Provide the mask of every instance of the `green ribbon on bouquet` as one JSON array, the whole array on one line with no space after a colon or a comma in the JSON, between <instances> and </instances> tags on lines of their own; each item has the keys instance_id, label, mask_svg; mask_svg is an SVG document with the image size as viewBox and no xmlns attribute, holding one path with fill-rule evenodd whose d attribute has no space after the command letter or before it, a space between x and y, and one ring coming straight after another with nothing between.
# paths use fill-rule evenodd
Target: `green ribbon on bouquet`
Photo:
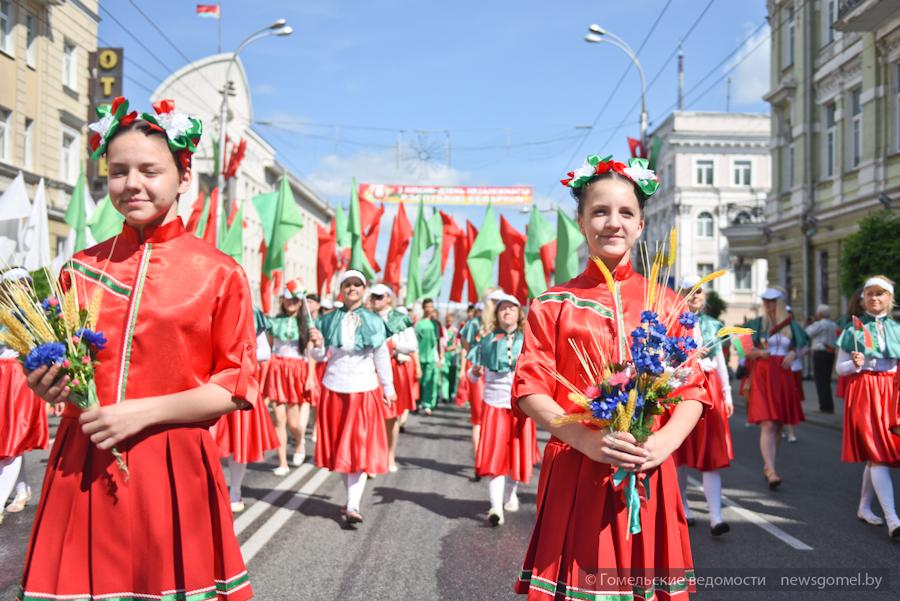
<instances>
[{"instance_id":1,"label":"green ribbon on bouquet","mask_svg":"<svg viewBox=\"0 0 900 601\"><path fill-rule=\"evenodd\" d=\"M636 473L627 471L620 467L613 475L613 481L614 487L617 487L627 480L623 490L629 517L629 528L631 534L637 534L641 532L641 528L640 508L641 500L639 488L642 484L647 499L649 500L650 496L649 488L644 481L638 479Z\"/></svg>"}]
</instances>

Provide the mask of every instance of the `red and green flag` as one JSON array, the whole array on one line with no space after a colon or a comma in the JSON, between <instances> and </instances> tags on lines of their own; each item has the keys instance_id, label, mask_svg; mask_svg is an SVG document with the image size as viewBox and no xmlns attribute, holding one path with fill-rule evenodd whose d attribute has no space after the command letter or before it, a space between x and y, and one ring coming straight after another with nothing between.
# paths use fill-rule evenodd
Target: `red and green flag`
<instances>
[{"instance_id":1,"label":"red and green flag","mask_svg":"<svg viewBox=\"0 0 900 601\"><path fill-rule=\"evenodd\" d=\"M862 333L863 335L863 344L865 351L875 352L875 342L871 333L857 316L852 316L854 329Z\"/></svg>"},{"instance_id":2,"label":"red and green flag","mask_svg":"<svg viewBox=\"0 0 900 601\"><path fill-rule=\"evenodd\" d=\"M361 221L360 204L356 182L355 178L353 178L350 207L347 227L349 232L351 253L350 260L349 269L361 272L367 280L372 280L375 276L375 270L369 258L366 254L364 246L364 232Z\"/></svg>"},{"instance_id":3,"label":"red and green flag","mask_svg":"<svg viewBox=\"0 0 900 601\"><path fill-rule=\"evenodd\" d=\"M736 353L741 360L746 359L747 354L754 348L752 334L743 334L738 336L734 336L731 341Z\"/></svg>"}]
</instances>

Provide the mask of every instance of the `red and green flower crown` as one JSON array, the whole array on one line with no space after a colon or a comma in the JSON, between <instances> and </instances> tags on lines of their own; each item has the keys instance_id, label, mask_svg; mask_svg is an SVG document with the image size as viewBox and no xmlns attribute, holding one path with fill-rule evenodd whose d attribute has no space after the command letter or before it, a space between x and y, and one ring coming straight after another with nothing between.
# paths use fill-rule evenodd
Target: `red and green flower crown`
<instances>
[{"instance_id":1,"label":"red and green flower crown","mask_svg":"<svg viewBox=\"0 0 900 601\"><path fill-rule=\"evenodd\" d=\"M611 171L618 173L635 183L648 199L656 192L660 185L656 173L648 168L649 160L642 158L630 158L627 164L612 160L612 155L604 157L596 155L589 155L583 165L576 170L568 173L568 177L560 180L564 186L574 189L579 189L595 176Z\"/></svg>"}]
</instances>

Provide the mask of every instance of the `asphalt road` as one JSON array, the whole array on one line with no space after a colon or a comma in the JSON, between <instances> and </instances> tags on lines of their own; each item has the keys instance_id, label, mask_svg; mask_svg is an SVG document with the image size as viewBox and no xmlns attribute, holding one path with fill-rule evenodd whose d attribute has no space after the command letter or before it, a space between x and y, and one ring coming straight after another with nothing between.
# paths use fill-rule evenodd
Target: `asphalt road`
<instances>
[{"instance_id":1,"label":"asphalt road","mask_svg":"<svg viewBox=\"0 0 900 601\"><path fill-rule=\"evenodd\" d=\"M338 510L345 500L343 478L306 464L281 480L271 474L271 465L252 465L245 480L246 511L235 523L258 599L266 601L419 599L459 601L517 599L511 585L520 566L533 524L536 481L520 489L521 510L498 529L486 526L487 484L472 482L470 433L466 410L441 408L430 418L413 416L398 449L400 471L369 480L361 509L366 521L353 531L342 527ZM698 577L718 580L711 589L702 581L694 598L704 600L879 600L900 598L900 544L887 538L886 528L864 525L855 518L861 467L839 462L840 431L809 424L798 427L799 443L782 445L778 469L785 483L778 492L769 491L763 480L758 449L758 429L745 427L741 408L731 419L737 461L724 474L725 516L733 531L717 539L708 534L704 501L696 473L689 501L698 519L692 531L692 545ZM13 599L34 507L33 503L23 514L9 515L0 530L0 599ZM877 592L868 592L845 580L843 591L823 577L847 577L859 574L863 578L888 577ZM787 591L785 577L819 577L804 583L805 590ZM32 482L38 480L38 464L47 454L29 455ZM722 577L744 576L734 589L724 586ZM759 586L764 576L767 590Z\"/></svg>"}]
</instances>

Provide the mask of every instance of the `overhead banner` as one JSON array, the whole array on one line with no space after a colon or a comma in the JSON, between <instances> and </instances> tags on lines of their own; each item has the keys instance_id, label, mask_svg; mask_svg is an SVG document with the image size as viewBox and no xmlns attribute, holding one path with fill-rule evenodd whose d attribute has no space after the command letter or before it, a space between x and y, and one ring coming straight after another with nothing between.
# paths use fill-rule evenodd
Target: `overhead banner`
<instances>
[{"instance_id":1,"label":"overhead banner","mask_svg":"<svg viewBox=\"0 0 900 601\"><path fill-rule=\"evenodd\" d=\"M358 188L359 198L375 203L417 203L421 200L426 204L471 205L526 205L532 202L532 186L496 187L438 186L404 185L394 185L359 183Z\"/></svg>"}]
</instances>

